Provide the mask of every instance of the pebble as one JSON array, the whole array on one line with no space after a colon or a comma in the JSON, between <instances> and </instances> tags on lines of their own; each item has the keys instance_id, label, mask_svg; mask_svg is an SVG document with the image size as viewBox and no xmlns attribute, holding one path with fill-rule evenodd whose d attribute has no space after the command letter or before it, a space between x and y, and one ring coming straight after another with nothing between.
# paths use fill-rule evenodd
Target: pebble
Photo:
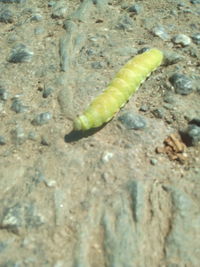
<instances>
[{"instance_id":1,"label":"pebble","mask_svg":"<svg viewBox=\"0 0 200 267\"><path fill-rule=\"evenodd\" d=\"M133 20L127 15L125 15L121 17L117 25L116 26L117 29L131 31L133 28Z\"/></svg>"},{"instance_id":2,"label":"pebble","mask_svg":"<svg viewBox=\"0 0 200 267\"><path fill-rule=\"evenodd\" d=\"M190 3L193 4L200 4L200 0L190 0Z\"/></svg>"},{"instance_id":3,"label":"pebble","mask_svg":"<svg viewBox=\"0 0 200 267\"><path fill-rule=\"evenodd\" d=\"M153 158L149 160L151 161L149 162L153 165L156 165L158 161L156 160L158 159Z\"/></svg>"},{"instance_id":4,"label":"pebble","mask_svg":"<svg viewBox=\"0 0 200 267\"><path fill-rule=\"evenodd\" d=\"M66 17L68 14L68 9L62 1L60 2L59 2L54 5L53 6L52 18L60 18L58 19L66 18Z\"/></svg>"},{"instance_id":5,"label":"pebble","mask_svg":"<svg viewBox=\"0 0 200 267\"><path fill-rule=\"evenodd\" d=\"M31 61L32 57L34 53L28 49L26 45L22 44L19 44L15 45L11 52L11 53L8 59L9 62L14 63L28 62Z\"/></svg>"},{"instance_id":6,"label":"pebble","mask_svg":"<svg viewBox=\"0 0 200 267\"><path fill-rule=\"evenodd\" d=\"M50 142L47 137L43 136L41 140L41 144L44 146L50 146L51 143Z\"/></svg>"},{"instance_id":7,"label":"pebble","mask_svg":"<svg viewBox=\"0 0 200 267\"><path fill-rule=\"evenodd\" d=\"M188 138L191 145L194 146L198 144L200 140L200 123L199 126L195 124L190 124L188 127L188 128L186 132L187 138Z\"/></svg>"},{"instance_id":8,"label":"pebble","mask_svg":"<svg viewBox=\"0 0 200 267\"><path fill-rule=\"evenodd\" d=\"M6 144L6 140L4 136L0 136L0 145L5 145Z\"/></svg>"},{"instance_id":9,"label":"pebble","mask_svg":"<svg viewBox=\"0 0 200 267\"><path fill-rule=\"evenodd\" d=\"M35 133L37 132L31 131L28 133L28 139L34 141L36 141L38 137L39 136Z\"/></svg>"},{"instance_id":10,"label":"pebble","mask_svg":"<svg viewBox=\"0 0 200 267\"><path fill-rule=\"evenodd\" d=\"M17 127L17 128L11 131L11 133L12 139L14 144L19 145L23 144L26 140L26 135L25 137L24 129L21 127Z\"/></svg>"},{"instance_id":11,"label":"pebble","mask_svg":"<svg viewBox=\"0 0 200 267\"><path fill-rule=\"evenodd\" d=\"M39 35L44 33L45 31L46 30L42 27L36 27L34 30L35 35Z\"/></svg>"},{"instance_id":12,"label":"pebble","mask_svg":"<svg viewBox=\"0 0 200 267\"><path fill-rule=\"evenodd\" d=\"M192 38L193 42L198 45L200 44L200 33L197 33L193 35Z\"/></svg>"},{"instance_id":13,"label":"pebble","mask_svg":"<svg viewBox=\"0 0 200 267\"><path fill-rule=\"evenodd\" d=\"M166 66L175 64L183 59L183 56L173 51L165 51L167 50L163 51L164 53L164 60L163 64Z\"/></svg>"},{"instance_id":14,"label":"pebble","mask_svg":"<svg viewBox=\"0 0 200 267\"><path fill-rule=\"evenodd\" d=\"M33 21L39 22L43 20L43 16L40 14L34 14L31 18L30 20Z\"/></svg>"},{"instance_id":15,"label":"pebble","mask_svg":"<svg viewBox=\"0 0 200 267\"><path fill-rule=\"evenodd\" d=\"M51 95L54 90L53 88L49 87L46 88L45 86L43 93L42 97L43 95L43 98L46 98Z\"/></svg>"},{"instance_id":16,"label":"pebble","mask_svg":"<svg viewBox=\"0 0 200 267\"><path fill-rule=\"evenodd\" d=\"M0 2L5 3L24 3L27 1L25 0L0 0Z\"/></svg>"},{"instance_id":17,"label":"pebble","mask_svg":"<svg viewBox=\"0 0 200 267\"><path fill-rule=\"evenodd\" d=\"M139 110L143 112L147 112L149 110L149 106L147 104L143 104L140 108Z\"/></svg>"},{"instance_id":18,"label":"pebble","mask_svg":"<svg viewBox=\"0 0 200 267\"><path fill-rule=\"evenodd\" d=\"M133 129L135 130L142 129L146 128L147 124L145 118L137 114L132 113L128 112L123 114L118 118L121 123L128 129Z\"/></svg>"},{"instance_id":19,"label":"pebble","mask_svg":"<svg viewBox=\"0 0 200 267\"><path fill-rule=\"evenodd\" d=\"M47 124L52 117L52 113L50 112L45 112L43 113L42 113L38 115L33 119L32 124L35 125L42 125Z\"/></svg>"},{"instance_id":20,"label":"pebble","mask_svg":"<svg viewBox=\"0 0 200 267\"><path fill-rule=\"evenodd\" d=\"M171 39L170 35L167 33L163 26L157 26L152 29L152 33L156 36L160 37L163 41L167 41Z\"/></svg>"},{"instance_id":21,"label":"pebble","mask_svg":"<svg viewBox=\"0 0 200 267\"><path fill-rule=\"evenodd\" d=\"M0 13L0 22L7 23L13 23L14 19L14 16L12 12L8 9L3 9L5 10L1 10Z\"/></svg>"},{"instance_id":22,"label":"pebble","mask_svg":"<svg viewBox=\"0 0 200 267\"><path fill-rule=\"evenodd\" d=\"M11 110L15 111L17 113L22 113L27 111L28 109L28 107L23 105L21 102L22 101L17 98L15 98L12 103L11 108Z\"/></svg>"},{"instance_id":23,"label":"pebble","mask_svg":"<svg viewBox=\"0 0 200 267\"><path fill-rule=\"evenodd\" d=\"M182 74L174 73L169 79L170 83L174 86L175 90L176 93L179 94L183 95L187 95L193 92L194 91L194 87L193 82L190 78Z\"/></svg>"},{"instance_id":24,"label":"pebble","mask_svg":"<svg viewBox=\"0 0 200 267\"><path fill-rule=\"evenodd\" d=\"M141 13L142 9L142 6L138 4L135 4L133 5L128 8L128 12L130 12L137 15Z\"/></svg>"},{"instance_id":25,"label":"pebble","mask_svg":"<svg viewBox=\"0 0 200 267\"><path fill-rule=\"evenodd\" d=\"M156 118L163 118L165 114L165 112L164 108L157 108L159 109L154 109L152 112Z\"/></svg>"},{"instance_id":26,"label":"pebble","mask_svg":"<svg viewBox=\"0 0 200 267\"><path fill-rule=\"evenodd\" d=\"M179 34L177 35L172 38L172 42L175 44L179 44L185 47L185 46L189 46L191 43L191 38L188 36L184 34Z\"/></svg>"},{"instance_id":27,"label":"pebble","mask_svg":"<svg viewBox=\"0 0 200 267\"><path fill-rule=\"evenodd\" d=\"M101 69L105 67L105 63L103 62L102 62L96 61L98 62L93 62L91 63L91 67L95 69Z\"/></svg>"},{"instance_id":28,"label":"pebble","mask_svg":"<svg viewBox=\"0 0 200 267\"><path fill-rule=\"evenodd\" d=\"M0 100L6 101L8 98L8 94L7 90L2 87L1 86L0 84Z\"/></svg>"}]
</instances>

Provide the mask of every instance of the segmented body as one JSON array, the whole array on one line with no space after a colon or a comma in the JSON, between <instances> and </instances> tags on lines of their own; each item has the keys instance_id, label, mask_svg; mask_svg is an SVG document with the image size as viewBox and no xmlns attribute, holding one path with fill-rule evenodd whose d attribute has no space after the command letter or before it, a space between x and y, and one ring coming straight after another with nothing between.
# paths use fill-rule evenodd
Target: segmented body
<instances>
[{"instance_id":1,"label":"segmented body","mask_svg":"<svg viewBox=\"0 0 200 267\"><path fill-rule=\"evenodd\" d=\"M95 98L81 116L76 117L73 124L74 130L87 130L91 128L99 127L110 120L129 99L132 95L138 88L141 83L162 63L163 58L163 54L159 49L154 48L136 56L125 64L122 68L116 75L109 85L100 95Z\"/></svg>"}]
</instances>

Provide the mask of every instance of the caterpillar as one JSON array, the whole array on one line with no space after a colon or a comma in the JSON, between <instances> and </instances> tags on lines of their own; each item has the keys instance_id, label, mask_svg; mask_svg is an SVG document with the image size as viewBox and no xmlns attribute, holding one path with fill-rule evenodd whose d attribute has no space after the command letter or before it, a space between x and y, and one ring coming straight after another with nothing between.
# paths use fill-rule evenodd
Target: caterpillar
<instances>
[{"instance_id":1,"label":"caterpillar","mask_svg":"<svg viewBox=\"0 0 200 267\"><path fill-rule=\"evenodd\" d=\"M132 59L128 61L116 75L115 77L104 91L92 101L88 108L84 111L82 115L76 117L73 122L73 129L76 131L84 130L88 130L92 128L96 128L101 126L105 123L112 119L116 112L120 110L130 98L134 92L138 89L139 85L162 63L163 57L163 52L155 48L153 48L145 52L136 56Z\"/></svg>"}]
</instances>

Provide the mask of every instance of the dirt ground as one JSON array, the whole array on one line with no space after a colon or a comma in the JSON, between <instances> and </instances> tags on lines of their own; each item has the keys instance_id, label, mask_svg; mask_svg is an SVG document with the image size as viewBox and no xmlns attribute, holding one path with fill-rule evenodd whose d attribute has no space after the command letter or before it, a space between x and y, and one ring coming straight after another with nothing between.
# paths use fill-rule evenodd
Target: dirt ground
<instances>
[{"instance_id":1,"label":"dirt ground","mask_svg":"<svg viewBox=\"0 0 200 267\"><path fill-rule=\"evenodd\" d=\"M30 0L0 0L0 204L0 267L39 266L68 267L144 267L148 266L177 267L200 267L200 185L200 49L200 1L150 0L137 1L101 0L72 0L54 1ZM120 68L130 59L140 52L152 47L156 47L164 52L165 60L161 66L151 74L129 101L115 116L112 120L99 129L83 132L73 132L73 119L85 109L88 105L109 83ZM180 74L182 80L176 84L170 78L175 74ZM134 123L140 122L138 127L134 128L129 124Z\"/></svg>"}]
</instances>

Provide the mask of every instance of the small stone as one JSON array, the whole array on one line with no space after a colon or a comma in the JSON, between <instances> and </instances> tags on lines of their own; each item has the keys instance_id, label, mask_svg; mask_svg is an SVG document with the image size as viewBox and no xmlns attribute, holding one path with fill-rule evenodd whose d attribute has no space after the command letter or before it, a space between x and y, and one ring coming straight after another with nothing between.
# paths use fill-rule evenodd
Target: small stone
<instances>
[{"instance_id":1,"label":"small stone","mask_svg":"<svg viewBox=\"0 0 200 267\"><path fill-rule=\"evenodd\" d=\"M178 54L178 53L170 51L165 51L167 50L163 51L164 53L164 59L163 64L166 66L170 65L175 64L183 59L183 56Z\"/></svg>"},{"instance_id":2,"label":"small stone","mask_svg":"<svg viewBox=\"0 0 200 267\"><path fill-rule=\"evenodd\" d=\"M47 137L43 136L41 140L41 144L45 146L50 146L51 144Z\"/></svg>"},{"instance_id":3,"label":"small stone","mask_svg":"<svg viewBox=\"0 0 200 267\"><path fill-rule=\"evenodd\" d=\"M5 145L6 144L6 140L4 136L0 136L0 145Z\"/></svg>"},{"instance_id":4,"label":"small stone","mask_svg":"<svg viewBox=\"0 0 200 267\"><path fill-rule=\"evenodd\" d=\"M52 114L49 112L45 112L43 113L42 113L36 116L34 120L32 122L33 125L43 125L48 123L52 118Z\"/></svg>"},{"instance_id":5,"label":"small stone","mask_svg":"<svg viewBox=\"0 0 200 267\"><path fill-rule=\"evenodd\" d=\"M116 27L117 29L131 31L133 28L133 20L127 15L125 15L123 16L119 19L118 25L117 23Z\"/></svg>"},{"instance_id":6,"label":"small stone","mask_svg":"<svg viewBox=\"0 0 200 267\"><path fill-rule=\"evenodd\" d=\"M188 128L185 134L187 136L184 136L188 139L189 145L195 146L196 145L200 142L200 119L194 119L190 121L189 124Z\"/></svg>"},{"instance_id":7,"label":"small stone","mask_svg":"<svg viewBox=\"0 0 200 267\"><path fill-rule=\"evenodd\" d=\"M3 11L3 8L0 12L0 22L7 23L13 23L14 19L13 13L8 9L4 9Z\"/></svg>"},{"instance_id":8,"label":"small stone","mask_svg":"<svg viewBox=\"0 0 200 267\"><path fill-rule=\"evenodd\" d=\"M10 55L8 59L9 62L14 63L28 62L31 61L32 57L34 53L27 48L24 44L17 44L12 50Z\"/></svg>"},{"instance_id":9,"label":"small stone","mask_svg":"<svg viewBox=\"0 0 200 267\"><path fill-rule=\"evenodd\" d=\"M198 45L200 44L200 33L197 33L193 35L192 38L193 42Z\"/></svg>"},{"instance_id":10,"label":"small stone","mask_svg":"<svg viewBox=\"0 0 200 267\"><path fill-rule=\"evenodd\" d=\"M150 158L150 162L152 165L156 165L157 163L157 159L153 158L151 160Z\"/></svg>"},{"instance_id":11,"label":"small stone","mask_svg":"<svg viewBox=\"0 0 200 267\"><path fill-rule=\"evenodd\" d=\"M106 162L110 161L110 160L113 156L114 154L112 152L108 152L108 151L104 153L102 157L102 162L106 163Z\"/></svg>"},{"instance_id":12,"label":"small stone","mask_svg":"<svg viewBox=\"0 0 200 267\"><path fill-rule=\"evenodd\" d=\"M40 14L34 14L31 18L31 19L29 20L38 22L43 20L43 16Z\"/></svg>"},{"instance_id":13,"label":"small stone","mask_svg":"<svg viewBox=\"0 0 200 267\"><path fill-rule=\"evenodd\" d=\"M57 18L62 19L66 17L68 13L68 8L64 6L65 5L61 2L62 3L57 2L55 6L53 6L52 18Z\"/></svg>"},{"instance_id":14,"label":"small stone","mask_svg":"<svg viewBox=\"0 0 200 267\"><path fill-rule=\"evenodd\" d=\"M190 140L191 145L193 145L193 146L197 145L200 140L200 127L196 125L189 125L188 129L187 130L187 134Z\"/></svg>"},{"instance_id":15,"label":"small stone","mask_svg":"<svg viewBox=\"0 0 200 267\"><path fill-rule=\"evenodd\" d=\"M105 67L105 63L103 62L102 62L96 61L98 62L93 62L91 63L91 67L95 69L101 69Z\"/></svg>"},{"instance_id":16,"label":"small stone","mask_svg":"<svg viewBox=\"0 0 200 267\"><path fill-rule=\"evenodd\" d=\"M5 3L18 3L16 4L20 3L24 3L27 1L25 0L0 0L0 2Z\"/></svg>"},{"instance_id":17,"label":"small stone","mask_svg":"<svg viewBox=\"0 0 200 267\"><path fill-rule=\"evenodd\" d=\"M135 4L133 5L128 8L128 12L130 12L139 15L137 14L141 13L142 9L142 6L138 4Z\"/></svg>"},{"instance_id":18,"label":"small stone","mask_svg":"<svg viewBox=\"0 0 200 267\"><path fill-rule=\"evenodd\" d=\"M44 33L45 31L46 30L42 27L36 27L34 30L35 35L39 35Z\"/></svg>"},{"instance_id":19,"label":"small stone","mask_svg":"<svg viewBox=\"0 0 200 267\"><path fill-rule=\"evenodd\" d=\"M160 37L162 40L166 41L170 40L170 36L169 35L165 30L163 26L157 26L152 29L152 33L156 36Z\"/></svg>"},{"instance_id":20,"label":"small stone","mask_svg":"<svg viewBox=\"0 0 200 267\"><path fill-rule=\"evenodd\" d=\"M53 88L49 87L46 88L45 86L43 93L42 97L43 95L43 98L46 98L51 95L54 90Z\"/></svg>"},{"instance_id":21,"label":"small stone","mask_svg":"<svg viewBox=\"0 0 200 267\"><path fill-rule=\"evenodd\" d=\"M192 80L188 77L182 74L174 73L169 79L170 83L174 86L175 90L176 93L179 94L183 95L187 95L193 92L194 90L194 85Z\"/></svg>"},{"instance_id":22,"label":"small stone","mask_svg":"<svg viewBox=\"0 0 200 267\"><path fill-rule=\"evenodd\" d=\"M152 112L156 118L163 118L165 114L165 110L163 108L159 108L152 111Z\"/></svg>"},{"instance_id":23,"label":"small stone","mask_svg":"<svg viewBox=\"0 0 200 267\"><path fill-rule=\"evenodd\" d=\"M17 127L17 128L11 131L12 139L14 144L19 145L23 144L26 140L26 135L25 137L24 129L20 127Z\"/></svg>"},{"instance_id":24,"label":"small stone","mask_svg":"<svg viewBox=\"0 0 200 267\"><path fill-rule=\"evenodd\" d=\"M191 38L188 36L184 34L179 34L177 35L172 38L172 42L175 44L179 44L183 46L187 46L191 44Z\"/></svg>"},{"instance_id":25,"label":"small stone","mask_svg":"<svg viewBox=\"0 0 200 267\"><path fill-rule=\"evenodd\" d=\"M21 220L22 214L22 208L20 204L16 204L16 205L10 208L8 208L4 216L0 226L2 227L0 228L4 228L11 231L15 233L18 233L19 229L22 225L22 218Z\"/></svg>"},{"instance_id":26,"label":"small stone","mask_svg":"<svg viewBox=\"0 0 200 267\"><path fill-rule=\"evenodd\" d=\"M143 104L140 108L139 110L143 112L147 112L149 110L149 106L145 104Z\"/></svg>"},{"instance_id":27,"label":"small stone","mask_svg":"<svg viewBox=\"0 0 200 267\"><path fill-rule=\"evenodd\" d=\"M48 3L48 7L52 7L56 5L56 2L55 1L51 1L49 2Z\"/></svg>"},{"instance_id":28,"label":"small stone","mask_svg":"<svg viewBox=\"0 0 200 267\"><path fill-rule=\"evenodd\" d=\"M39 136L35 133L37 132L30 131L28 134L28 139L34 141L36 141L38 137Z\"/></svg>"},{"instance_id":29,"label":"small stone","mask_svg":"<svg viewBox=\"0 0 200 267\"><path fill-rule=\"evenodd\" d=\"M6 101L8 98L8 94L7 90L2 87L1 86L0 84L0 100Z\"/></svg>"},{"instance_id":30,"label":"small stone","mask_svg":"<svg viewBox=\"0 0 200 267\"><path fill-rule=\"evenodd\" d=\"M13 101L12 105L11 106L11 110L15 111L17 113L22 113L27 111L28 109L28 107L23 105L19 99L17 98L16 97Z\"/></svg>"},{"instance_id":31,"label":"small stone","mask_svg":"<svg viewBox=\"0 0 200 267\"><path fill-rule=\"evenodd\" d=\"M200 4L200 0L190 0L190 3L193 4Z\"/></svg>"},{"instance_id":32,"label":"small stone","mask_svg":"<svg viewBox=\"0 0 200 267\"><path fill-rule=\"evenodd\" d=\"M126 113L125 113L119 117L119 121L128 129L133 129L135 130L142 129L146 128L147 124L145 118L144 118L141 116L140 115L128 112Z\"/></svg>"}]
</instances>

